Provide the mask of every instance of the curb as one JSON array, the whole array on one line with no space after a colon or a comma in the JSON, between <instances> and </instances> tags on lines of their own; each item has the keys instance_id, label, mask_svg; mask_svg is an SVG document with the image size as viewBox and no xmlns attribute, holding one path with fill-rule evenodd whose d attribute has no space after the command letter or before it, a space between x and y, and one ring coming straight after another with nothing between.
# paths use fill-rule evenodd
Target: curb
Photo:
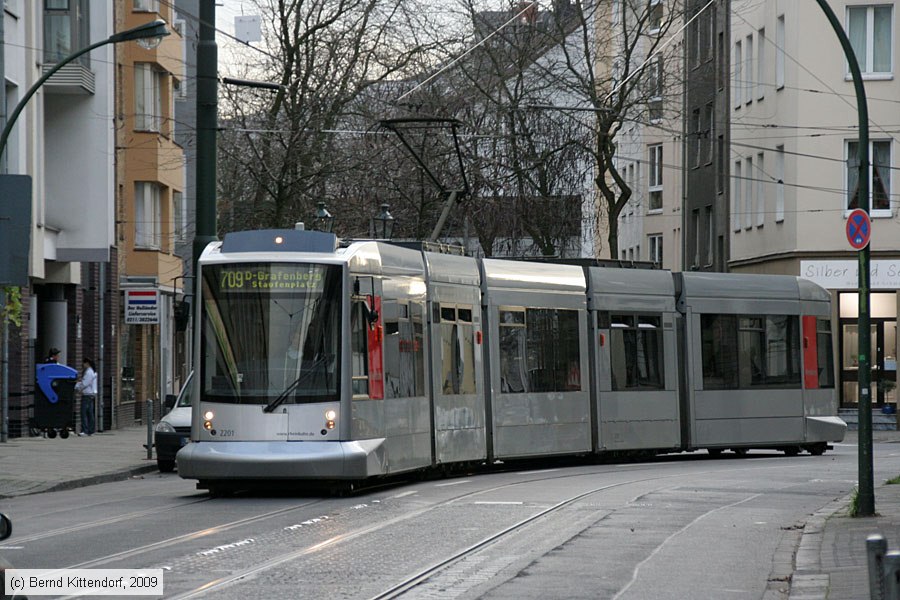
<instances>
[{"instance_id":1,"label":"curb","mask_svg":"<svg viewBox=\"0 0 900 600\"><path fill-rule=\"evenodd\" d=\"M821 553L825 527L828 519L841 510L849 506L851 495L847 496L834 500L811 515L804 526L794 560L794 571L791 578L789 600L826 600L830 585L830 575L821 571Z\"/></svg>"},{"instance_id":2,"label":"curb","mask_svg":"<svg viewBox=\"0 0 900 600\"><path fill-rule=\"evenodd\" d=\"M0 493L0 498L11 498L24 496L41 493L62 491L95 485L103 483L126 480L133 476L147 473L157 470L157 466L155 462L153 464L143 465L113 472L60 482L53 484L45 485L38 485L30 489L19 492L9 493Z\"/></svg>"}]
</instances>

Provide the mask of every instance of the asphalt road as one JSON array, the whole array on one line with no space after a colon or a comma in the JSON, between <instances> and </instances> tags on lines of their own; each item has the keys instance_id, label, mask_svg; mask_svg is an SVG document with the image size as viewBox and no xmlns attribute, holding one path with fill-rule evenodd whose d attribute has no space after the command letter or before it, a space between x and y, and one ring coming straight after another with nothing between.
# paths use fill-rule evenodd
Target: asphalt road
<instances>
[{"instance_id":1,"label":"asphalt road","mask_svg":"<svg viewBox=\"0 0 900 600\"><path fill-rule=\"evenodd\" d=\"M797 542L797 525L822 506L849 493L856 481L856 446L844 443L821 457L754 452L748 457L711 459L704 453L639 463L589 464L471 475L449 479L410 482L342 498L291 493L246 494L214 499L172 474L4 500L0 509L14 517L15 534L0 551L17 568L163 568L166 598L479 598L502 599L558 598L673 599L775 599L784 597L785 552ZM876 477L900 474L900 457L877 451Z\"/></svg>"}]
</instances>

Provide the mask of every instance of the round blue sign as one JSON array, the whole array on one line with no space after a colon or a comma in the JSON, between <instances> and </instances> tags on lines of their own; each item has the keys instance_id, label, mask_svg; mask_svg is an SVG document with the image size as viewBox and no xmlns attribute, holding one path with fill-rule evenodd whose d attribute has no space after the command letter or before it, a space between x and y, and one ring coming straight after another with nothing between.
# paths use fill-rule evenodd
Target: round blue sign
<instances>
[{"instance_id":1,"label":"round blue sign","mask_svg":"<svg viewBox=\"0 0 900 600\"><path fill-rule=\"evenodd\" d=\"M851 246L857 250L861 250L866 247L869 243L871 235L871 223L870 218L867 212L861 209L854 209L850 214L847 220L846 229L847 238Z\"/></svg>"}]
</instances>

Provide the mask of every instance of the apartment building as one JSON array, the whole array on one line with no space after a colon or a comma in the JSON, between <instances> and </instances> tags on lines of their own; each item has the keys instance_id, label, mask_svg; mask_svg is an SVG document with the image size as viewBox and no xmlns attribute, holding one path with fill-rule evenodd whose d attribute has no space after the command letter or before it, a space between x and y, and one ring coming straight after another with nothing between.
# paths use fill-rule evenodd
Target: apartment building
<instances>
[{"instance_id":1,"label":"apartment building","mask_svg":"<svg viewBox=\"0 0 900 600\"><path fill-rule=\"evenodd\" d=\"M682 250L682 158L681 113L683 84L681 46L683 42L681 5L658 0L648 3L626 1L613 3L609 21L609 34L600 37L615 48L612 56L629 57L631 65L624 65L624 58L613 58L611 82L617 85L627 84L626 77L638 69L643 81L638 89L640 98L631 103L616 139L617 146L615 164L632 195L618 217L618 256L608 257L625 261L647 261L665 269L680 270ZM650 12L647 21L640 23L645 11Z\"/></svg>"},{"instance_id":2,"label":"apartment building","mask_svg":"<svg viewBox=\"0 0 900 600\"><path fill-rule=\"evenodd\" d=\"M182 259L176 254L176 215L181 211L185 182L184 154L176 139L175 98L184 79L185 53L183 39L176 26L176 15L172 3L156 0L118 0L115 29L122 31L160 18L169 25L170 34L157 47L149 48L134 44L120 45L116 54L116 217L122 315L117 324L119 342L119 384L121 392L121 424L146 420L147 401L153 401L156 416L163 396L178 391L184 372L175 365L178 341L172 328L175 297L181 295L184 283ZM140 303L154 301L157 313L149 319L137 318L136 308Z\"/></svg>"},{"instance_id":3,"label":"apartment building","mask_svg":"<svg viewBox=\"0 0 900 600\"><path fill-rule=\"evenodd\" d=\"M21 101L25 101L7 143L2 172L31 177L30 244L27 250L27 284L21 287L22 327L11 326L9 334L8 429L10 437L27 435L34 398L35 364L44 360L50 347L61 349L60 361L80 369L82 357L90 357L97 363L101 377L98 423L102 429L111 425L114 388L112 378L116 339L108 326L118 304L107 296L116 290L114 184L114 44L103 45L66 63L29 98L25 96L44 74L91 43L108 38L113 32L113 6L86 0L4 0L2 14L3 39L2 56L6 115L11 115ZM8 237L0 240L4 245L21 243Z\"/></svg>"},{"instance_id":4,"label":"apartment building","mask_svg":"<svg viewBox=\"0 0 900 600\"><path fill-rule=\"evenodd\" d=\"M734 0L730 19L731 75L730 206L730 271L798 274L831 289L835 301L834 332L840 405L854 408L857 398L858 253L846 241L847 214L857 206L857 152L859 135L857 104L849 67L835 33L818 3L787 0ZM900 283L900 226L894 181L898 151L895 132L900 84L896 74L900 59L897 41L899 3L831 0L829 4L848 34L862 72L868 102L869 122L871 250L871 333L872 397L874 406L896 406L897 323Z\"/></svg>"}]
</instances>

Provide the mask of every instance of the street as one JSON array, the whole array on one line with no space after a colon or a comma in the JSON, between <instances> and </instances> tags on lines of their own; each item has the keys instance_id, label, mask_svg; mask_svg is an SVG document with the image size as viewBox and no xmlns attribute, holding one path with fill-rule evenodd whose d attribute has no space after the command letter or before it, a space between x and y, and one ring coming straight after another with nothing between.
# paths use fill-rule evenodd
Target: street
<instances>
[{"instance_id":1,"label":"street","mask_svg":"<svg viewBox=\"0 0 900 600\"><path fill-rule=\"evenodd\" d=\"M13 518L16 533L3 547L3 555L19 568L164 569L165 597L376 598L781 598L787 588L781 578L790 574L790 564L778 564L772 557L796 545L798 524L824 505L849 493L856 481L856 447L841 443L824 456L793 456L757 451L742 459L727 453L718 460L701 453L636 463L586 464L531 470L516 470L400 484L343 498L292 493L245 494L213 499L176 475L154 473L127 481L8 499L1 508ZM900 472L900 456L889 444L876 444L876 476L879 482Z\"/></svg>"}]
</instances>

